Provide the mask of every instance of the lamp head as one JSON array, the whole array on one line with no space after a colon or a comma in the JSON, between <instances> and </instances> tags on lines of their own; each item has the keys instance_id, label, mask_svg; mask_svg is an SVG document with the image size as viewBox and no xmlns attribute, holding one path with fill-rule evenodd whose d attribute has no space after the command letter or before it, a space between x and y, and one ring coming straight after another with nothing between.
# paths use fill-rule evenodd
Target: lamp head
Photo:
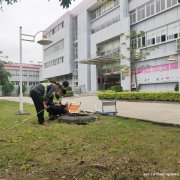
<instances>
[{"instance_id":1,"label":"lamp head","mask_svg":"<svg viewBox=\"0 0 180 180\"><path fill-rule=\"evenodd\" d=\"M48 39L44 34L42 38L42 39L37 42L38 43L41 45L50 45L48 44L52 43L52 41Z\"/></svg>"}]
</instances>

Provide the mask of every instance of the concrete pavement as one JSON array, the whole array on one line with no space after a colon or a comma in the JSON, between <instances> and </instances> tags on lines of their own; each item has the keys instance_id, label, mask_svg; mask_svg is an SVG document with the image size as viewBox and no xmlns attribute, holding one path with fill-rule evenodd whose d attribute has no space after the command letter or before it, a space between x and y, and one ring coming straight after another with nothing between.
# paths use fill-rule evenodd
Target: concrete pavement
<instances>
[{"instance_id":1,"label":"concrete pavement","mask_svg":"<svg viewBox=\"0 0 180 180\"><path fill-rule=\"evenodd\" d=\"M176 103L169 103L139 102L138 102L116 101L118 102L117 103L118 116L143 120L167 125L171 125L180 127L180 104ZM81 102L81 110L87 110L91 111L101 109L101 100L98 99L97 96L91 95L93 96L80 96L65 98L63 98L63 103L76 101ZM19 102L19 97L0 97L0 99ZM32 104L33 103L30 97L24 97L23 100L24 102Z\"/></svg>"}]
</instances>

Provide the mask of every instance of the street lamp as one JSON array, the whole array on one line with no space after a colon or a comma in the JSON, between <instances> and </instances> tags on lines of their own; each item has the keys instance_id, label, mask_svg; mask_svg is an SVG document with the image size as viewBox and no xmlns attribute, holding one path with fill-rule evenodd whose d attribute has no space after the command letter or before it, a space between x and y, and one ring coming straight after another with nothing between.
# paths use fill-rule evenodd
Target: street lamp
<instances>
[{"instance_id":1,"label":"street lamp","mask_svg":"<svg viewBox=\"0 0 180 180\"><path fill-rule=\"evenodd\" d=\"M20 47L20 103L19 110L16 114L22 115L24 114L28 114L24 112L23 107L23 99L22 84L22 41L26 41L35 42L35 39L37 35L38 34L42 32L42 33L45 31L38 31L35 35L23 34L22 31L22 27L20 27L19 30ZM42 38L42 39L36 42L39 43L41 45L50 45L48 44L52 43L52 41L47 39L47 38L44 34ZM30 39L26 39L27 37L32 38Z\"/></svg>"},{"instance_id":2,"label":"street lamp","mask_svg":"<svg viewBox=\"0 0 180 180\"><path fill-rule=\"evenodd\" d=\"M178 88L178 91L180 91L180 61L179 56L178 54L178 59L177 61L173 55L170 55L167 60L168 61L177 62L178 63L177 72Z\"/></svg>"}]
</instances>

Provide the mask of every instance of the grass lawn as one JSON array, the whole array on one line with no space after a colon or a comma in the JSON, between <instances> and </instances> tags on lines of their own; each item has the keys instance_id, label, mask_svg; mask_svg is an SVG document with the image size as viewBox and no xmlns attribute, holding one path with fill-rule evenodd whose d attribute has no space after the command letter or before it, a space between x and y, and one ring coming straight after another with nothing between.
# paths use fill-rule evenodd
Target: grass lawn
<instances>
[{"instance_id":1,"label":"grass lawn","mask_svg":"<svg viewBox=\"0 0 180 180\"><path fill-rule=\"evenodd\" d=\"M19 107L18 103L5 101L0 101L0 179L12 179L16 180L29 179L42 179L46 180L50 179L85 180L100 179L104 180L133 179L178 179L180 172L180 128L162 126L140 121L110 116L96 116L98 121L85 125L76 125L60 123L57 121L48 121L47 126L38 125L36 119L34 106L25 104L24 109L32 114L31 115L21 116L15 114ZM24 120L28 120L12 129L9 129ZM157 173L151 176L147 173Z\"/></svg>"}]
</instances>

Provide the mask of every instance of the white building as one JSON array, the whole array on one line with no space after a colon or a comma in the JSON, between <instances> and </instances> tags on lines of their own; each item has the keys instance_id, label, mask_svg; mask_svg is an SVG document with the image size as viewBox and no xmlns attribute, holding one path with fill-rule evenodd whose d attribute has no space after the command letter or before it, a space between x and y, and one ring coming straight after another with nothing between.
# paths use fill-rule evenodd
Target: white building
<instances>
[{"instance_id":1,"label":"white building","mask_svg":"<svg viewBox=\"0 0 180 180\"><path fill-rule=\"evenodd\" d=\"M26 86L26 94L29 94L30 88L35 85L39 83L39 73L41 66L39 65L23 64L22 67L22 84ZM20 84L20 64L16 63L12 63L14 64L6 64L4 65L4 69L9 72L11 76L10 77L10 82L14 85L14 89L12 93L12 95L17 95L18 93L17 91Z\"/></svg>"},{"instance_id":2,"label":"white building","mask_svg":"<svg viewBox=\"0 0 180 180\"><path fill-rule=\"evenodd\" d=\"M41 79L45 79L58 81L69 80L73 88L84 85L87 91L94 91L106 89L115 84L121 84L124 90L130 91L135 82L135 77L131 69L136 68L137 79L137 83L141 91L164 91L173 90L178 80L178 66L177 62L171 63L167 61L170 56L177 60L178 58L178 52L176 48L176 41L180 36L180 7L177 0L117 0L113 1L99 0L84 0L81 4L65 14L52 24L46 30L46 34L54 43L44 47L44 66ZM152 48L158 45L145 59L141 59L135 62L129 62L130 53L126 50L130 45L130 40L121 35L124 33L126 34L135 29L138 32L143 31L145 34L137 39L131 40L131 45L135 47L140 51L144 51L147 49ZM113 55L116 53L122 53L126 58L126 60L120 60ZM120 64L128 69L125 73L121 71Z\"/></svg>"}]
</instances>

